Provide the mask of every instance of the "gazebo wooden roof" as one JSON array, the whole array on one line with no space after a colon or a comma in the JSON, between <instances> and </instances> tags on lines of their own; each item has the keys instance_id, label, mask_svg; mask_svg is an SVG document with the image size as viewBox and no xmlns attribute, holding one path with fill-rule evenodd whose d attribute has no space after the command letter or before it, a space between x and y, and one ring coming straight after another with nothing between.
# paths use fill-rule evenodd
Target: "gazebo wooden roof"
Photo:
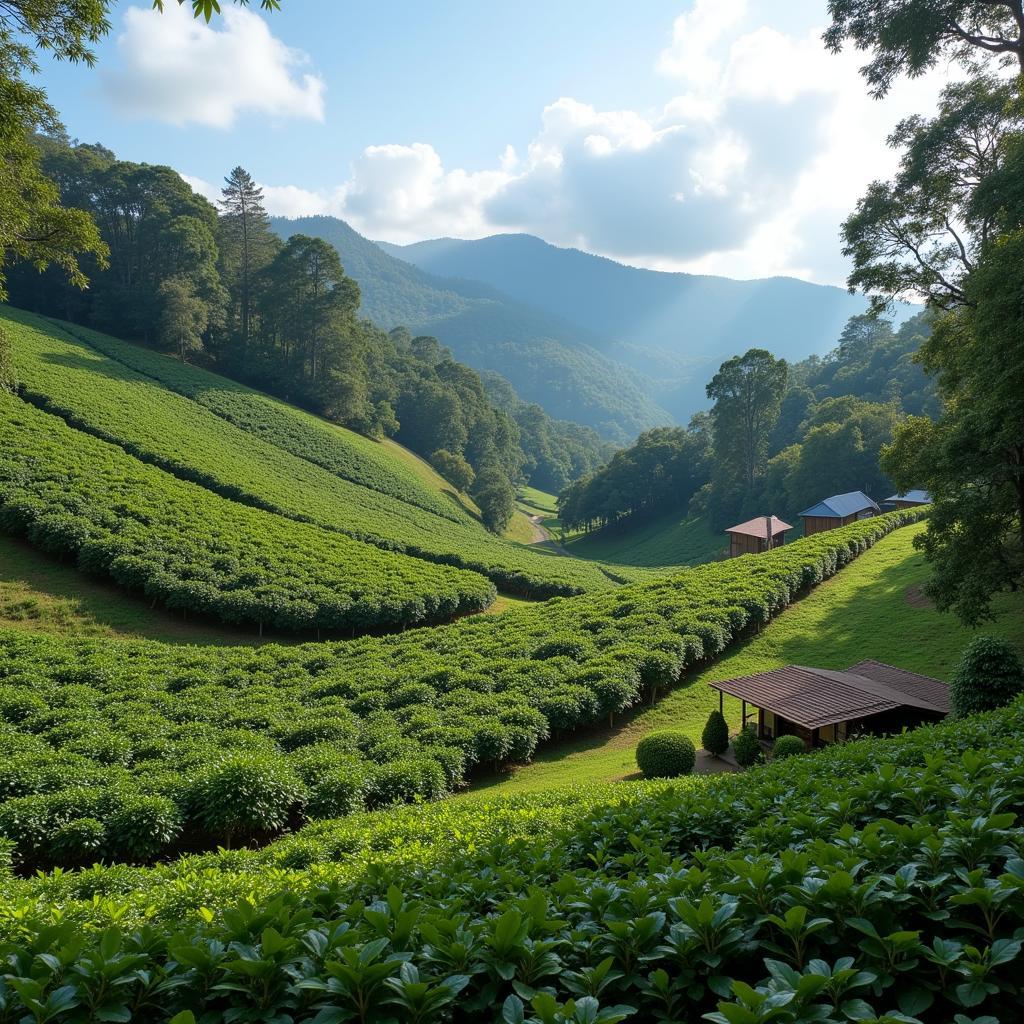
<instances>
[{"instance_id":1,"label":"gazebo wooden roof","mask_svg":"<svg viewBox=\"0 0 1024 1024\"><path fill-rule=\"evenodd\" d=\"M904 707L912 707L944 715L950 711L948 685L942 681L872 660L865 660L844 671L839 671L793 665L762 673L711 683L712 687L808 729L815 729Z\"/></svg>"}]
</instances>

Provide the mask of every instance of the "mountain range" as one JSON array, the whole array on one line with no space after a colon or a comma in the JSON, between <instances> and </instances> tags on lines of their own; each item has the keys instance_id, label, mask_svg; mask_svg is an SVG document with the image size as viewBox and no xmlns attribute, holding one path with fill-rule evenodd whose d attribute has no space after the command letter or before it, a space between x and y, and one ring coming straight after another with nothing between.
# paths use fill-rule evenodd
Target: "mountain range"
<instances>
[{"instance_id":1,"label":"mountain range","mask_svg":"<svg viewBox=\"0 0 1024 1024\"><path fill-rule=\"evenodd\" d=\"M415 333L432 334L469 365L504 375L523 399L539 403L553 416L591 425L613 441L626 441L648 427L683 421L706 404L704 386L724 359L757 346L793 361L833 348L848 317L865 311L867 301L842 289L781 277L744 281L720 277L638 269L574 249L559 248L527 234L497 235L477 240L442 238L402 246L368 240L338 218L318 216L294 219L273 218L273 228L284 237L296 232L321 237L337 247L347 273L360 283L363 313L383 327L407 326Z\"/></svg>"}]
</instances>

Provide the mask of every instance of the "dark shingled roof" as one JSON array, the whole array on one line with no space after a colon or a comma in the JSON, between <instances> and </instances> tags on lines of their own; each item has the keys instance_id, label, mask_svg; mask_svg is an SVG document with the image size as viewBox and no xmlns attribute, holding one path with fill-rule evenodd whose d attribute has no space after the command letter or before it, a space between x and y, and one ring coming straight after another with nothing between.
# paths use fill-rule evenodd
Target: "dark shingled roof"
<instances>
[{"instance_id":1,"label":"dark shingled roof","mask_svg":"<svg viewBox=\"0 0 1024 1024\"><path fill-rule=\"evenodd\" d=\"M767 540L766 517L761 516L731 527L724 531L731 534L735 533ZM773 537L792 529L791 525L787 524L776 516L771 516L772 522Z\"/></svg>"},{"instance_id":2,"label":"dark shingled roof","mask_svg":"<svg viewBox=\"0 0 1024 1024\"><path fill-rule=\"evenodd\" d=\"M712 682L711 686L809 729L818 728L907 706L941 714L950 712L948 686L941 681L871 660L865 660L845 671L838 671L794 665L771 671L719 682Z\"/></svg>"}]
</instances>

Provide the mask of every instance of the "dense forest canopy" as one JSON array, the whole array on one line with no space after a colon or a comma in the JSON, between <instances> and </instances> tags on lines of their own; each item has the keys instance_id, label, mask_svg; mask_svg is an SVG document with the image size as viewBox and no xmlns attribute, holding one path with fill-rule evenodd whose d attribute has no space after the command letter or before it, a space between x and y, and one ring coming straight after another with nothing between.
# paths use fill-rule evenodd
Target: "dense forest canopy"
<instances>
[{"instance_id":1,"label":"dense forest canopy","mask_svg":"<svg viewBox=\"0 0 1024 1024\"><path fill-rule=\"evenodd\" d=\"M711 411L695 416L687 427L644 432L636 444L561 492L560 515L568 527L594 529L625 520L640 520L689 509L694 514L709 515L716 530L751 516L769 513L793 517L816 500L833 493L862 489L876 498L888 496L894 484L878 464L881 448L893 439L898 424L908 415L936 417L942 407L935 384L915 356L930 333L931 316L926 310L897 328L883 317L862 315L851 318L831 352L790 365L759 349L727 361L707 388L715 403Z\"/></svg>"}]
</instances>

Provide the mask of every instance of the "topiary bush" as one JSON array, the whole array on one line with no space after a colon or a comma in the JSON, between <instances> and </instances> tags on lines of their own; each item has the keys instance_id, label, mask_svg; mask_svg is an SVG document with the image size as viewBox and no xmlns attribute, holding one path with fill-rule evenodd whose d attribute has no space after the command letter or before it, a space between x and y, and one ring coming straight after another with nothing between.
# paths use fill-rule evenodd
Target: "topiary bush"
<instances>
[{"instance_id":1,"label":"topiary bush","mask_svg":"<svg viewBox=\"0 0 1024 1024\"><path fill-rule=\"evenodd\" d=\"M704 749L714 756L718 757L728 749L729 743L728 725L721 711L715 710L710 715L702 733L702 742Z\"/></svg>"},{"instance_id":2,"label":"topiary bush","mask_svg":"<svg viewBox=\"0 0 1024 1024\"><path fill-rule=\"evenodd\" d=\"M793 735L784 735L775 739L772 749L772 760L777 760L805 753L807 748L804 742L800 737Z\"/></svg>"},{"instance_id":3,"label":"topiary bush","mask_svg":"<svg viewBox=\"0 0 1024 1024\"><path fill-rule=\"evenodd\" d=\"M978 636L966 647L949 687L952 715L959 717L995 709L1009 703L1024 690L1024 665L1013 646L1005 641L987 636Z\"/></svg>"},{"instance_id":4,"label":"topiary bush","mask_svg":"<svg viewBox=\"0 0 1024 1024\"><path fill-rule=\"evenodd\" d=\"M662 730L647 734L636 747L636 761L642 773L648 778L663 777L673 777L688 774L694 769L696 753L693 743L683 732L676 730Z\"/></svg>"},{"instance_id":5,"label":"topiary bush","mask_svg":"<svg viewBox=\"0 0 1024 1024\"><path fill-rule=\"evenodd\" d=\"M738 765L745 768L756 764L762 757L762 749L755 731L752 726L748 725L737 734L732 741L733 753Z\"/></svg>"}]
</instances>

